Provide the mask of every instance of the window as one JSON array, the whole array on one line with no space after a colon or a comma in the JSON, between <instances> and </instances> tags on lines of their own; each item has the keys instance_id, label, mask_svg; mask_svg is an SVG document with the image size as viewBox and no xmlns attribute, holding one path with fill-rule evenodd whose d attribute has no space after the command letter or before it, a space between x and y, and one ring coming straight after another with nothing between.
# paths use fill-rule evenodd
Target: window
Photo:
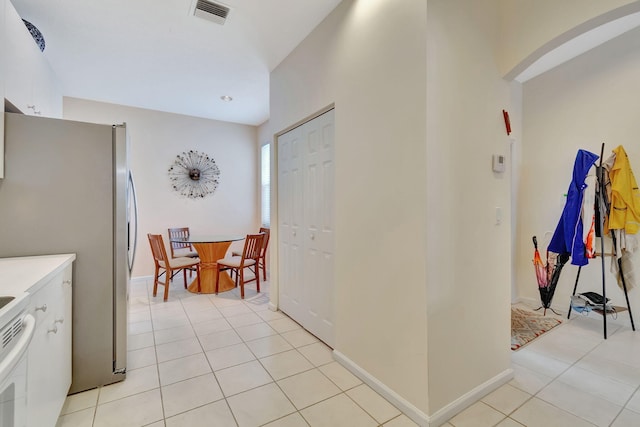
<instances>
[{"instance_id":1,"label":"window","mask_svg":"<svg viewBox=\"0 0 640 427\"><path fill-rule=\"evenodd\" d=\"M270 144L262 145L261 152L261 219L263 227L270 227Z\"/></svg>"}]
</instances>

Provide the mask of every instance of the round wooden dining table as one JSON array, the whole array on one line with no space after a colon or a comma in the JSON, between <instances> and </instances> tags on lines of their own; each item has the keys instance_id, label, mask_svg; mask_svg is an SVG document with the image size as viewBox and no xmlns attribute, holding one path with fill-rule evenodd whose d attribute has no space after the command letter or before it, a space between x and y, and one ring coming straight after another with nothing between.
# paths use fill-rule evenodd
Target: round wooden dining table
<instances>
[{"instance_id":1,"label":"round wooden dining table","mask_svg":"<svg viewBox=\"0 0 640 427\"><path fill-rule=\"evenodd\" d=\"M245 235L191 235L184 238L172 238L171 242L179 242L192 244L200 259L200 293L215 293L216 285L216 278L217 260L224 258L227 251L232 242L244 239ZM230 290L234 288L235 284L226 271L220 272L220 282L218 292L222 292ZM198 294L198 288L197 279L194 279L188 287L188 291Z\"/></svg>"}]
</instances>

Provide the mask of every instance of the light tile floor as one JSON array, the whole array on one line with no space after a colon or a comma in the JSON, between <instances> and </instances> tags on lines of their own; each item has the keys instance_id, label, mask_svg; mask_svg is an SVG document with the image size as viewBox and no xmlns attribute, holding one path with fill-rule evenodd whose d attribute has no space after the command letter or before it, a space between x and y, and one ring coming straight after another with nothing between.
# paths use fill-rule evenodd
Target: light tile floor
<instances>
[{"instance_id":1,"label":"light tile floor","mask_svg":"<svg viewBox=\"0 0 640 427\"><path fill-rule=\"evenodd\" d=\"M123 382L69 396L58 420L57 427L148 426L152 427L247 426L294 427L301 426L354 427L361 426L410 427L416 424L339 364L332 359L331 349L282 313L269 310L269 283L262 283L262 293L257 294L254 286L247 286L245 301L241 300L237 289L217 295L195 295L184 290L181 280L176 276L166 303L162 301L161 290L156 298L151 296L152 284L138 282L130 289L127 379Z\"/></svg>"},{"instance_id":2,"label":"light tile floor","mask_svg":"<svg viewBox=\"0 0 640 427\"><path fill-rule=\"evenodd\" d=\"M403 427L416 426L410 419L331 358L331 350L282 313L269 311L268 283L263 285L261 295L250 287L243 302L237 290L214 295L194 295L184 290L178 278L171 287L169 301L163 302L161 296L151 297L151 284L137 282L130 292L128 374L125 381L68 397L56 427L125 426L175 427L188 426L348 427L367 426ZM517 427L640 426L640 333L631 332L627 314L621 314L616 322L609 321L609 340L602 340L602 320L593 313L588 318L574 313L571 319L512 354L514 379L448 421L445 427Z\"/></svg>"},{"instance_id":3,"label":"light tile floor","mask_svg":"<svg viewBox=\"0 0 640 427\"><path fill-rule=\"evenodd\" d=\"M592 426L635 427L640 426L640 333L631 331L628 313L620 313L617 319L607 318L608 340L603 340L603 322L601 316L593 313L586 316L573 312L569 321L564 313L558 317L563 323L510 355L515 378L451 419L446 426L465 427L484 427L488 426L511 427L523 426L534 427L583 427ZM532 308L519 303L521 308Z\"/></svg>"}]
</instances>

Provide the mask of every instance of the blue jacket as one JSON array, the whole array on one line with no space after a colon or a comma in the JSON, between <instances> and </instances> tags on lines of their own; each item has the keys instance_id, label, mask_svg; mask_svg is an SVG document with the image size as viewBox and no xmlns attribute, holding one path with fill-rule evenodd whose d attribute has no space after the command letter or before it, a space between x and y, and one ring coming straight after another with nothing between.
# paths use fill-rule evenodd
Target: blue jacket
<instances>
[{"instance_id":1,"label":"blue jacket","mask_svg":"<svg viewBox=\"0 0 640 427\"><path fill-rule=\"evenodd\" d=\"M585 180L591 167L594 165L599 156L593 153L583 150L578 150L574 164L573 175L567 194L567 200L558 224L548 247L549 251L557 253L571 253L571 264L581 266L588 264L588 260L585 255L585 245L582 239L583 233L583 226L581 216L584 189L586 188Z\"/></svg>"}]
</instances>

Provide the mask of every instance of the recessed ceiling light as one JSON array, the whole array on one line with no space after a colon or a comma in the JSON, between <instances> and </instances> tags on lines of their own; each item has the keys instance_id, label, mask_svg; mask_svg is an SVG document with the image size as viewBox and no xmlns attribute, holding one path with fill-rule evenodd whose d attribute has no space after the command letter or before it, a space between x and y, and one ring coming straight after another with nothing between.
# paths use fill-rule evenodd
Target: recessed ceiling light
<instances>
[{"instance_id":1,"label":"recessed ceiling light","mask_svg":"<svg viewBox=\"0 0 640 427\"><path fill-rule=\"evenodd\" d=\"M224 95L220 97L220 99L226 102L230 102L234 99L230 96L228 95Z\"/></svg>"}]
</instances>

